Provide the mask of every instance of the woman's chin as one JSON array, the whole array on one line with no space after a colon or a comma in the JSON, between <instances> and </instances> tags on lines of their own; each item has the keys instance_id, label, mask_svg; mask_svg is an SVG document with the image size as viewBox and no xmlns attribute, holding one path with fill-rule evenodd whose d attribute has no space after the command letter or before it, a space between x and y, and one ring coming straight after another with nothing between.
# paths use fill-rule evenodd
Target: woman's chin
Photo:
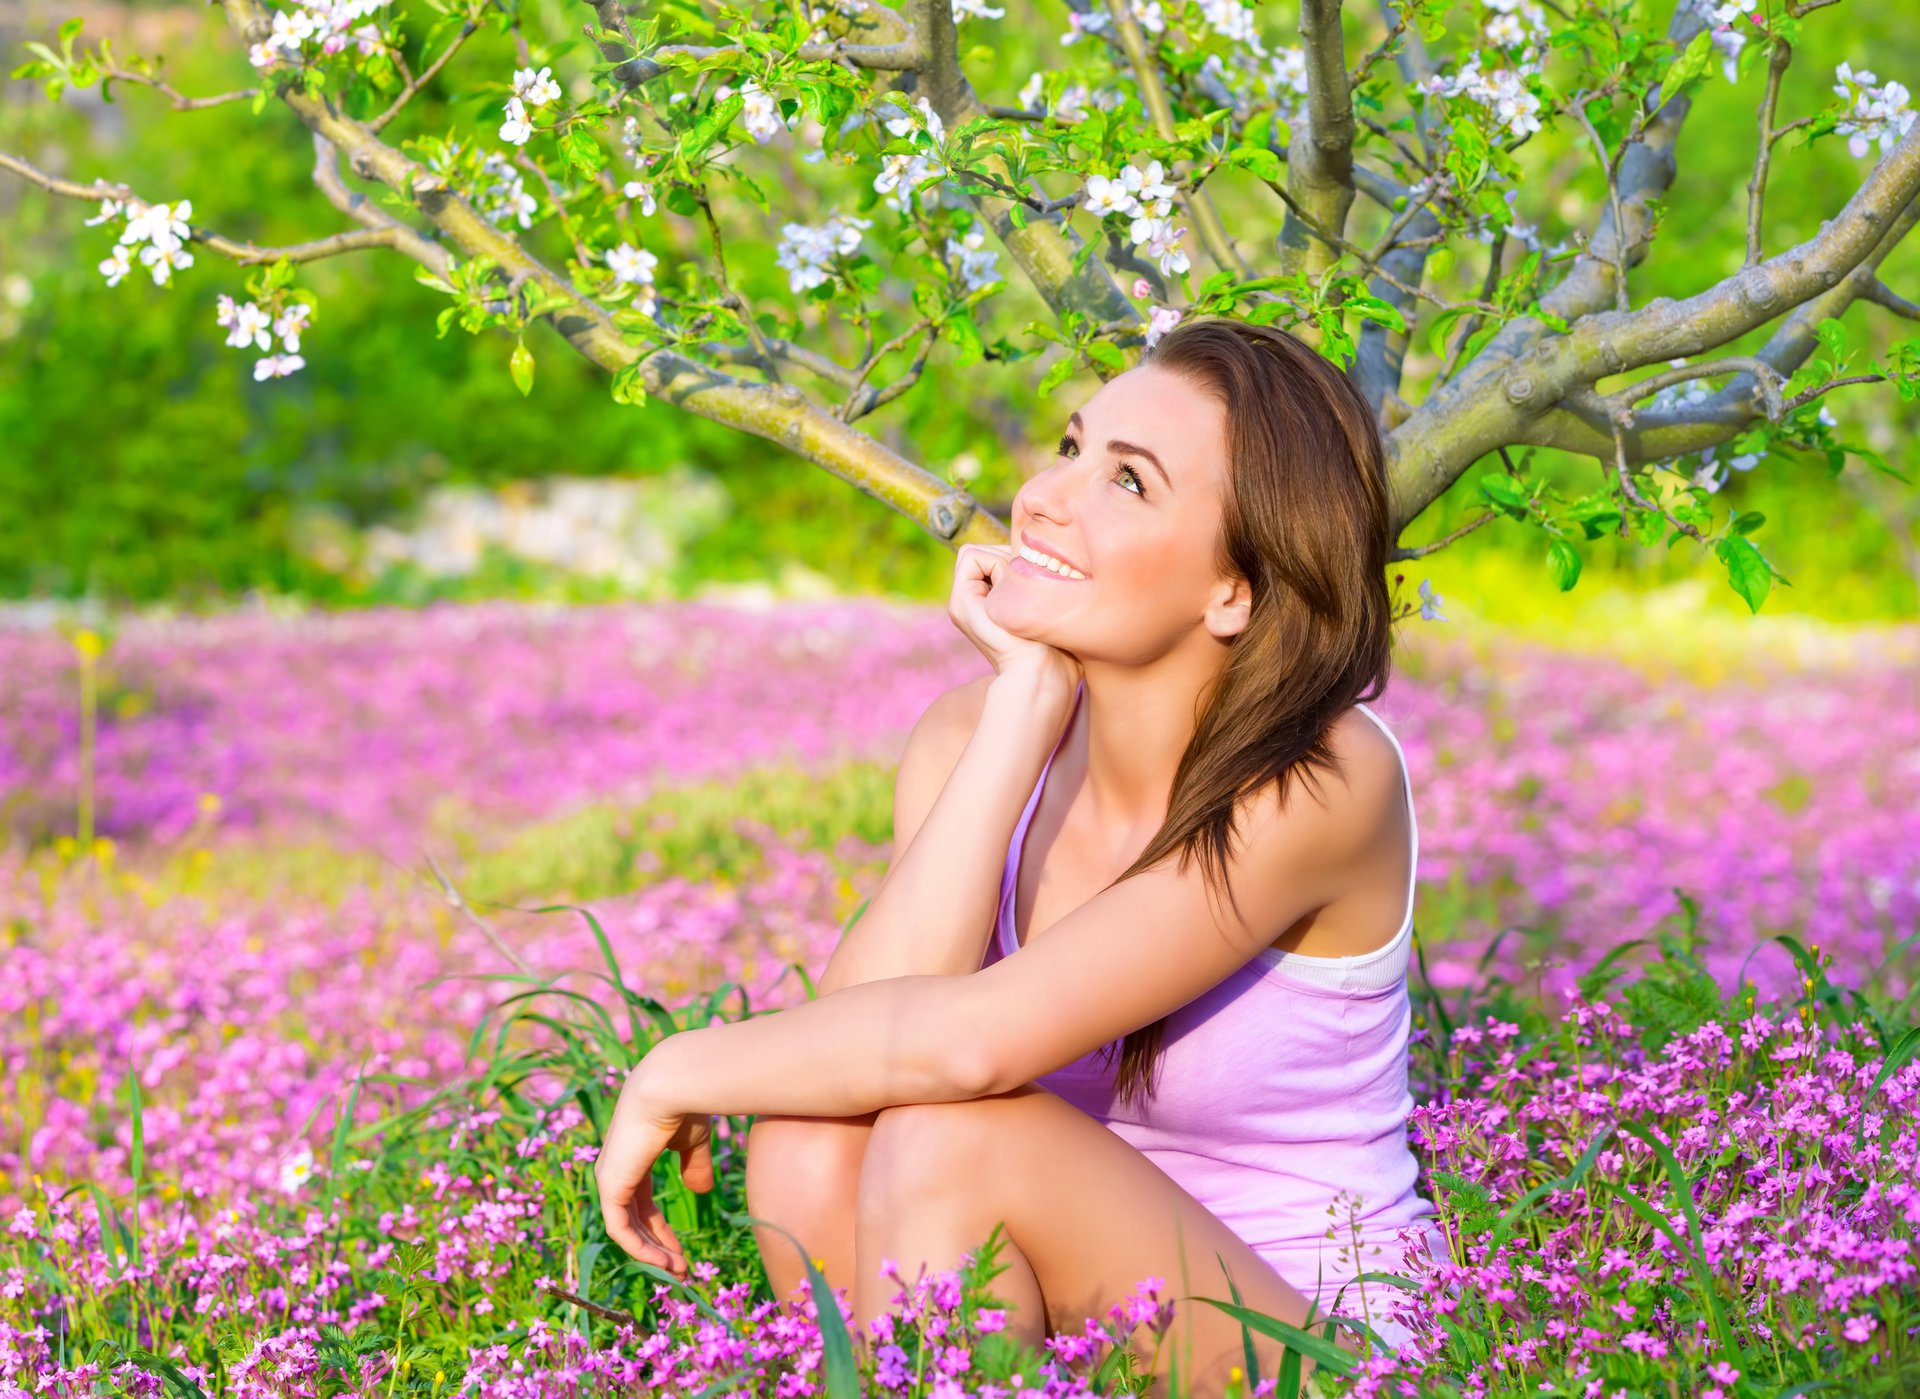
<instances>
[{"instance_id":1,"label":"woman's chin","mask_svg":"<svg viewBox=\"0 0 1920 1399\"><path fill-rule=\"evenodd\" d=\"M988 598L985 610L988 619L1010 634L1024 640L1044 641L1045 619L1038 608L1030 605L1026 601L1003 596L997 591Z\"/></svg>"}]
</instances>

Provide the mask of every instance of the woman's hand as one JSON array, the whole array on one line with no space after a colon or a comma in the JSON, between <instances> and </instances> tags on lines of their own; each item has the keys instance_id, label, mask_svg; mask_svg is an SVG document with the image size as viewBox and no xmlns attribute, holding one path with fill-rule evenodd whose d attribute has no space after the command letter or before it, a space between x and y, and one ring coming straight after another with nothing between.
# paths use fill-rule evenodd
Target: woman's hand
<instances>
[{"instance_id":1,"label":"woman's hand","mask_svg":"<svg viewBox=\"0 0 1920 1399\"><path fill-rule=\"evenodd\" d=\"M1012 546L965 544L957 550L955 573L949 604L949 618L987 658L998 675L1029 668L1064 685L1070 697L1084 673L1079 660L1067 652L1043 642L1015 635L988 618L986 600L1011 566L1016 553Z\"/></svg>"},{"instance_id":2,"label":"woman's hand","mask_svg":"<svg viewBox=\"0 0 1920 1399\"><path fill-rule=\"evenodd\" d=\"M711 1115L683 1114L664 1109L649 1099L639 1065L628 1074L614 1108L611 1122L594 1167L608 1236L632 1257L665 1268L684 1282L688 1275L689 1259L652 1196L651 1176L653 1164L668 1150L679 1151L683 1180L690 1189L704 1194L714 1187L714 1169L711 1154Z\"/></svg>"}]
</instances>

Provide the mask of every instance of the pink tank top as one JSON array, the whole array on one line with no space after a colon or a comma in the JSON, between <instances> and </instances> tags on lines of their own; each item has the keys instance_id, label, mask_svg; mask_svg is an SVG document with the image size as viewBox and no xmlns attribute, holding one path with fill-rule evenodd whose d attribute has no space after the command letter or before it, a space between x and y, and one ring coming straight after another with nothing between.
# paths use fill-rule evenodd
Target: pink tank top
<instances>
[{"instance_id":1,"label":"pink tank top","mask_svg":"<svg viewBox=\"0 0 1920 1399\"><path fill-rule=\"evenodd\" d=\"M1388 944L1374 953L1335 958L1264 952L1168 1018L1155 1092L1140 1111L1122 1106L1112 1089L1119 1044L1108 1067L1097 1050L1035 1081L1119 1134L1226 1224L1324 1313L1340 1287L1360 1271L1403 1273L1401 1229L1416 1228L1438 1257L1447 1247L1432 1222L1433 1207L1416 1190L1417 1164L1407 1142L1410 1005L1405 977L1412 932L1415 869L1410 865L1405 920ZM1050 755L1009 843L996 925L982 967L1019 950L1012 909L1024 840L1054 756ZM1404 751L1390 728L1364 705L1358 706L1393 742L1402 764L1416 866L1419 838ZM1365 1310L1376 1317L1393 1290L1370 1284ZM1348 1288L1342 1311L1360 1311L1357 1286Z\"/></svg>"}]
</instances>

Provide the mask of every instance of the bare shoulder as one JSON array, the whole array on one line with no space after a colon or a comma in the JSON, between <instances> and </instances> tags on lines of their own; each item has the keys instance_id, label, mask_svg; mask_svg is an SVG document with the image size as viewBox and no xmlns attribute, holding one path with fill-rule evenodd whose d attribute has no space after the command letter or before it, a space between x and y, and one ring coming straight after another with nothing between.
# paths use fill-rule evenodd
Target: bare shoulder
<instances>
[{"instance_id":1,"label":"bare shoulder","mask_svg":"<svg viewBox=\"0 0 1920 1399\"><path fill-rule=\"evenodd\" d=\"M1328 727L1327 738L1339 768L1334 772L1321 767L1294 777L1283 798L1273 782L1247 797L1246 816L1250 832L1258 832L1253 844L1288 848L1297 859L1306 859L1332 871L1379 844L1383 833L1400 827L1404 786L1400 757L1393 738L1356 706L1350 706Z\"/></svg>"},{"instance_id":2,"label":"bare shoulder","mask_svg":"<svg viewBox=\"0 0 1920 1399\"><path fill-rule=\"evenodd\" d=\"M903 851L945 786L978 725L992 676L988 674L949 688L937 696L922 713L909 735L899 763L894 792L894 850Z\"/></svg>"}]
</instances>

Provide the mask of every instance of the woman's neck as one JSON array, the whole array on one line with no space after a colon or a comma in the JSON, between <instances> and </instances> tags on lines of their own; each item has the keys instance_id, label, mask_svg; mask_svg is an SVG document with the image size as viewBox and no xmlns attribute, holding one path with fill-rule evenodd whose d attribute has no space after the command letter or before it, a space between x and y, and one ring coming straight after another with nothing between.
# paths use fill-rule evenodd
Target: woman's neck
<instances>
[{"instance_id":1,"label":"woman's neck","mask_svg":"<svg viewBox=\"0 0 1920 1399\"><path fill-rule=\"evenodd\" d=\"M1151 667L1085 666L1085 689L1054 768L1066 767L1086 789L1087 816L1122 844L1140 829L1156 830L1164 819L1178 765L1193 735L1202 694L1220 672L1168 657Z\"/></svg>"}]
</instances>

